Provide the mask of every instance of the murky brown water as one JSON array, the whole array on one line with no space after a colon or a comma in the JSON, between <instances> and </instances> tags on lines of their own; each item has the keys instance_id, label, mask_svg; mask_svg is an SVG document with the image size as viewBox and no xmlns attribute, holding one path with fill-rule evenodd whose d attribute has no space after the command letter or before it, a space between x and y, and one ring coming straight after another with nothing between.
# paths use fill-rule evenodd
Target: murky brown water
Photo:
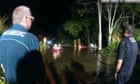
<instances>
[{"instance_id":1,"label":"murky brown water","mask_svg":"<svg viewBox=\"0 0 140 84\"><path fill-rule=\"evenodd\" d=\"M71 47L65 47L67 48L63 48L63 50L59 51L54 51L51 49L47 49L43 51L42 52L43 57L47 64L47 68L48 66L50 71L49 73L48 76L52 75L50 78L50 84L89 84L89 83L86 82L91 82L90 84L95 84L96 81L96 84L114 84L114 80L113 76L114 70L115 56L102 56L99 54L97 54L94 50L84 49L80 49L82 50L75 49ZM135 66L133 74L128 84L140 84L140 63L140 58L139 55L136 64L136 66Z\"/></svg>"},{"instance_id":2,"label":"murky brown water","mask_svg":"<svg viewBox=\"0 0 140 84\"><path fill-rule=\"evenodd\" d=\"M47 49L43 56L44 56L48 63L52 65L53 63L53 67L55 67L56 72L55 72L60 79L60 75L62 75L62 74L66 69L72 72L74 72L75 68L78 69L79 69L87 73L90 77L94 77L100 80L101 83L99 84L104 84L105 82L109 84L109 83L111 84L113 80L113 73L114 69L113 71L115 57L111 56L112 57L106 56L102 56L99 54L98 54L93 50L86 49L82 49L80 50L69 47L70 48L65 48L61 51L52 51L51 49Z\"/></svg>"}]
</instances>

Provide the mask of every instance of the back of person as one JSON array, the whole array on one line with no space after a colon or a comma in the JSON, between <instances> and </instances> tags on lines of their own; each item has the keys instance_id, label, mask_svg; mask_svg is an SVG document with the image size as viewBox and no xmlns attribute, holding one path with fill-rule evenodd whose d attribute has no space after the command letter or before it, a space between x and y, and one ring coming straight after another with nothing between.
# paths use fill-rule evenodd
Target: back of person
<instances>
[{"instance_id":1,"label":"back of person","mask_svg":"<svg viewBox=\"0 0 140 84\"><path fill-rule=\"evenodd\" d=\"M0 49L1 53L0 56L0 60L3 65L5 70L5 74L8 81L14 81L15 83L16 79L16 71L17 65L21 58L22 59L25 55L26 53L33 50L37 50L38 45L38 41L36 37L33 36L29 33L24 31L20 31L20 27L23 27L21 26L16 24L16 26L15 24L13 29L13 27L8 30L2 34L1 38L0 39L0 47L1 45ZM30 43L30 42L34 42L35 43Z\"/></svg>"},{"instance_id":2,"label":"back of person","mask_svg":"<svg viewBox=\"0 0 140 84\"><path fill-rule=\"evenodd\" d=\"M134 37L130 36L128 38L127 36L124 40L126 48L125 46L126 49L125 50L126 53L125 54L124 61L122 65L122 67L120 71L122 71L126 72L131 75L136 61L138 49L138 46L136 40L135 41Z\"/></svg>"},{"instance_id":3,"label":"back of person","mask_svg":"<svg viewBox=\"0 0 140 84\"><path fill-rule=\"evenodd\" d=\"M0 47L1 45L0 50L1 53L0 54L0 59L1 63L3 66L3 72L5 73L6 79L6 80L11 82L14 83L16 82L16 70L17 64L20 59L24 57L24 55L27 51L24 47L16 42L11 40L10 42L6 41L0 41ZM20 53L17 53L18 52Z\"/></svg>"},{"instance_id":4,"label":"back of person","mask_svg":"<svg viewBox=\"0 0 140 84\"><path fill-rule=\"evenodd\" d=\"M131 25L127 23L125 23L124 25L123 23L122 30L123 30L122 33L123 38L120 43L118 50L118 53L116 63L115 72L114 77L116 81L114 82L117 84L126 84L130 78L132 74L136 60L138 52L138 46L136 41L134 37L133 36L133 29Z\"/></svg>"},{"instance_id":5,"label":"back of person","mask_svg":"<svg viewBox=\"0 0 140 84\"><path fill-rule=\"evenodd\" d=\"M20 60L24 58L27 53L32 51L34 50L38 50L39 48L39 41L37 37L28 31L31 27L33 18L32 14L31 16L30 8L24 5L20 5L15 8L12 15L12 23L13 23L10 28L1 35L0 40L0 62L1 64L8 83L9 84L17 84L17 67Z\"/></svg>"}]
</instances>

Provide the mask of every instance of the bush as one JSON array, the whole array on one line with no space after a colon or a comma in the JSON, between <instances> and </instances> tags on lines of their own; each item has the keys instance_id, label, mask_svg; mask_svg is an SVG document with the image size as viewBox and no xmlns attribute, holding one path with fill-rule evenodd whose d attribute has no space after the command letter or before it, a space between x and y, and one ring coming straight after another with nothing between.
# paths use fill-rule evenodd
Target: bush
<instances>
[{"instance_id":1,"label":"bush","mask_svg":"<svg viewBox=\"0 0 140 84\"><path fill-rule=\"evenodd\" d=\"M103 56L105 55L106 56L115 56L115 54L116 54L119 43L120 42L114 42L112 43L111 44L111 45L101 50L99 53Z\"/></svg>"},{"instance_id":2,"label":"bush","mask_svg":"<svg viewBox=\"0 0 140 84\"><path fill-rule=\"evenodd\" d=\"M140 35L139 37L140 33L140 29L136 28L135 28L133 32L134 37L135 37L139 47L140 47Z\"/></svg>"},{"instance_id":3,"label":"bush","mask_svg":"<svg viewBox=\"0 0 140 84\"><path fill-rule=\"evenodd\" d=\"M3 34L1 33L7 29L7 25L5 24L7 19L7 17L0 17L0 34Z\"/></svg>"}]
</instances>

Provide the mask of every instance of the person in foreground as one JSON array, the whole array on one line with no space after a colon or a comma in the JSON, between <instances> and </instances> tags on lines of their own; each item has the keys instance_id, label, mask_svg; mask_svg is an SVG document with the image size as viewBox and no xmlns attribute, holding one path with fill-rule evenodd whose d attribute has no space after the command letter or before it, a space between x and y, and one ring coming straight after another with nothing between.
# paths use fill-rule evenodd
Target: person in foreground
<instances>
[{"instance_id":1,"label":"person in foreground","mask_svg":"<svg viewBox=\"0 0 140 84\"><path fill-rule=\"evenodd\" d=\"M12 24L10 28L4 32L3 33L0 38L0 60L1 66L6 77L8 84L18 84L17 81L17 66L19 62L28 52L36 50L39 50L39 42L38 38L34 35L31 33L27 31L30 30L32 23L32 22L34 18L31 14L31 11L29 7L24 5L19 5L21 6L17 6L13 11L12 16Z\"/></svg>"},{"instance_id":2,"label":"person in foreground","mask_svg":"<svg viewBox=\"0 0 140 84\"><path fill-rule=\"evenodd\" d=\"M116 62L115 77L115 83L118 84L126 84L130 78L133 72L133 71L135 64L138 52L138 46L136 41L132 34L132 26L129 24L124 24L123 27L123 35L124 37L120 43L118 50L117 60Z\"/></svg>"}]
</instances>

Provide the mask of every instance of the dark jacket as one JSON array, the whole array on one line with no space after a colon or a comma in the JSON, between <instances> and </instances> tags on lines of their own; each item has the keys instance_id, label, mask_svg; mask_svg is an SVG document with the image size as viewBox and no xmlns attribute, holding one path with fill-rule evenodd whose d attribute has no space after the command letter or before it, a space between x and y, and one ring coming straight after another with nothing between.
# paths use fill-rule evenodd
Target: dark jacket
<instances>
[{"instance_id":1,"label":"dark jacket","mask_svg":"<svg viewBox=\"0 0 140 84\"><path fill-rule=\"evenodd\" d=\"M0 63L4 66L5 74L6 78L8 82L16 82L17 80L16 76L17 74L16 72L17 64L19 61L19 60L23 58L27 52L31 52L30 51L39 49L39 42L38 38L34 35L28 32L27 31L24 27L18 24L14 24L14 25L2 34L0 38Z\"/></svg>"},{"instance_id":2,"label":"dark jacket","mask_svg":"<svg viewBox=\"0 0 140 84\"><path fill-rule=\"evenodd\" d=\"M138 52L138 46L136 40L135 41L134 37L130 36L126 37L121 41L119 48L118 57L117 59L122 59L123 61L123 63L121 67L120 72L125 72L130 75L131 75L132 72L135 64Z\"/></svg>"}]
</instances>

